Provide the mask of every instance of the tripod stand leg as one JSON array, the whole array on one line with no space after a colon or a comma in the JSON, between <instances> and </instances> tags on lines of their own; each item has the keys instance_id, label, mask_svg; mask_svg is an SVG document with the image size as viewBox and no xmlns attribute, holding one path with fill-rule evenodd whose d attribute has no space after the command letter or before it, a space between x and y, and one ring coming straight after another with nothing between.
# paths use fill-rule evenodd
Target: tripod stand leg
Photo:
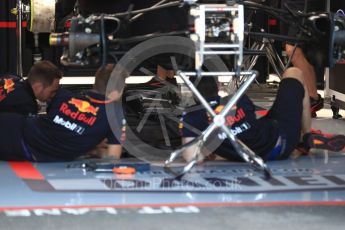
<instances>
[{"instance_id":1,"label":"tripod stand leg","mask_svg":"<svg viewBox=\"0 0 345 230\"><path fill-rule=\"evenodd\" d=\"M202 139L202 135L200 136L199 137L194 139L194 140L189 142L185 144L180 148L176 150L171 153L169 158L165 161L165 166L167 166L169 165L179 156L188 148L196 144Z\"/></svg>"},{"instance_id":2,"label":"tripod stand leg","mask_svg":"<svg viewBox=\"0 0 345 230\"><path fill-rule=\"evenodd\" d=\"M166 164L164 168L165 170L166 171L174 175L175 176L174 180L179 180L193 168L198 162L200 158L201 150L204 143L204 141L199 138L197 141L192 141L194 145L195 143L196 145L196 147L194 151L194 155L191 161L190 161L183 167L182 171L177 171L173 170L170 166Z\"/></svg>"},{"instance_id":3,"label":"tripod stand leg","mask_svg":"<svg viewBox=\"0 0 345 230\"><path fill-rule=\"evenodd\" d=\"M256 72L253 72L251 76L244 82L238 90L230 99L221 112L217 116L204 97L200 93L184 73L178 70L178 74L183 80L199 100L204 107L213 117L213 121L211 125L197 138L183 146L182 148L175 151L171 154L169 159L165 162L165 166L166 170L171 172L179 178L180 178L191 170L197 162L201 153L202 146L208 138L211 133L218 127L219 127L225 132L236 151L243 159L245 162L249 163L256 168L263 171L268 179L272 175L269 169L262 159L258 156L235 136L225 124L225 118L231 109L237 102L245 92L246 90L255 79L257 74ZM197 143L196 153L195 151L194 157L188 164L184 166L182 172L176 173L170 168L170 164L187 148Z\"/></svg>"},{"instance_id":4,"label":"tripod stand leg","mask_svg":"<svg viewBox=\"0 0 345 230\"><path fill-rule=\"evenodd\" d=\"M248 163L255 168L263 172L267 180L271 177L271 172L270 170L261 157L258 156L249 148L233 134L231 132L227 126L223 125L221 128L225 133L236 151L244 161Z\"/></svg>"}]
</instances>

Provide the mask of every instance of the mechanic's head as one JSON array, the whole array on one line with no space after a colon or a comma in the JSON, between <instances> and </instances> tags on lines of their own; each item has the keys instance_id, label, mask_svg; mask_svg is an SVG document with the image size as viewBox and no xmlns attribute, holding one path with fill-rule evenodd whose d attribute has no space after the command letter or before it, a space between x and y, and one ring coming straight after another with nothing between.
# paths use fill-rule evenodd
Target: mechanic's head
<instances>
[{"instance_id":1,"label":"mechanic's head","mask_svg":"<svg viewBox=\"0 0 345 230\"><path fill-rule=\"evenodd\" d=\"M114 64L107 64L107 65L100 67L97 71L95 75L95 82L93 88L95 91L103 95L105 95L112 100L119 100L122 95L122 90L120 93L118 90L114 90L109 93L106 95L108 81L109 81L112 72L114 68Z\"/></svg>"},{"instance_id":2,"label":"mechanic's head","mask_svg":"<svg viewBox=\"0 0 345 230\"><path fill-rule=\"evenodd\" d=\"M41 61L34 64L30 70L28 74L28 80L31 85L34 94L37 99L43 102L49 101L56 93L59 88L59 82L62 77L62 74L58 68L54 64L49 61Z\"/></svg>"}]
</instances>

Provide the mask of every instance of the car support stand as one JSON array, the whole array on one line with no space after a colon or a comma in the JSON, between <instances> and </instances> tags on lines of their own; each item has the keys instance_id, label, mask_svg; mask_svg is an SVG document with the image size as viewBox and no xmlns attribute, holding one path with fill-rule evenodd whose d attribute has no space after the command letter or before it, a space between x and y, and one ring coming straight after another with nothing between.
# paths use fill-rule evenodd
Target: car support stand
<instances>
[{"instance_id":1,"label":"car support stand","mask_svg":"<svg viewBox=\"0 0 345 230\"><path fill-rule=\"evenodd\" d=\"M243 58L243 44L244 16L243 5L234 3L235 4L200 5L191 7L191 14L195 19L195 34L191 34L191 39L195 42L196 46L195 60L196 72L185 72L178 70L177 73L208 113L212 116L213 120L206 130L203 131L201 135L172 153L165 163L166 170L174 174L178 179L191 170L202 156L201 149L211 134L218 129L222 130L243 160L257 169L261 170L268 179L271 175L271 172L264 161L234 135L226 124L226 116L232 108L238 101L255 79L258 74L254 71L243 72L239 71L231 72L202 72L201 68L206 55L234 55L235 59L235 66L239 69L242 64ZM221 112L217 115L205 99L189 79L188 76L194 76L198 78L205 76L231 76L236 77L245 76L246 80L242 84L229 100ZM181 155L184 150L193 145L197 145L193 159L183 167L182 171L178 172L173 169L171 165L177 157ZM214 34L220 24L224 29L222 32L227 35L228 41L223 41L219 44L214 43L210 43L213 34L216 38L219 34ZM227 22L235 26L226 25ZM207 48L213 48L213 50L207 50ZM212 22L218 23L213 26Z\"/></svg>"}]
</instances>

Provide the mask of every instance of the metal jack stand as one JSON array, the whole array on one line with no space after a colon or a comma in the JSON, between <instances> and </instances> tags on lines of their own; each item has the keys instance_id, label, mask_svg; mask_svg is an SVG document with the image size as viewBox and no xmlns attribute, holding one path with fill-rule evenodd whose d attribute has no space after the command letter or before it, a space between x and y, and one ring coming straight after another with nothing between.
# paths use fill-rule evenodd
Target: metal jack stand
<instances>
[{"instance_id":1,"label":"metal jack stand","mask_svg":"<svg viewBox=\"0 0 345 230\"><path fill-rule=\"evenodd\" d=\"M206 110L212 116L213 120L206 130L203 131L201 135L172 153L165 163L165 168L179 179L193 168L202 154L200 150L210 136L215 130L220 129L224 132L238 154L242 157L244 161L250 164L257 169L261 170L268 179L272 174L264 161L234 135L226 124L226 116L256 78L257 72L253 71L241 72L242 71L228 72L202 72L201 69L205 55L235 55L235 66L239 69L242 64L243 58L243 34L244 22L243 5L236 4L232 5L224 5L218 4L216 5L199 5L191 9L191 15L195 17L195 34L191 35L191 39L195 42L196 46L195 62L196 68L196 72L183 72L178 70L177 73ZM204 76L234 76L238 77L243 76L247 78L226 104L222 111L217 115L213 110L204 97L200 93L190 80L188 76L196 76L200 78ZM177 157L181 155L185 149L196 144L196 151L192 160L184 166L182 171L178 172L172 169L171 165ZM229 39L228 43L221 42L221 44L209 43L214 31L218 31L216 26L223 28L223 33L227 34ZM226 26L226 22L235 26L232 28ZM215 22L215 25L209 25L208 22ZM205 50L208 48L214 48L214 50ZM226 20L223 20L224 16Z\"/></svg>"}]
</instances>

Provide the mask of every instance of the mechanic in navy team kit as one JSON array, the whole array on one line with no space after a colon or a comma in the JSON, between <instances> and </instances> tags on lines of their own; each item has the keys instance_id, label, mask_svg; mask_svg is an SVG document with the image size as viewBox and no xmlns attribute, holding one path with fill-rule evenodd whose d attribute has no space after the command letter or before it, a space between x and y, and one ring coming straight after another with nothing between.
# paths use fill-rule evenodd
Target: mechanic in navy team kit
<instances>
[{"instance_id":1,"label":"mechanic in navy team kit","mask_svg":"<svg viewBox=\"0 0 345 230\"><path fill-rule=\"evenodd\" d=\"M305 148L323 148L336 151L342 150L345 143L345 136L341 135L326 137L321 134L311 133L310 102L308 92L306 89L302 72L297 68L293 67L286 70L281 81L275 102L267 115L259 119L256 118L255 107L251 100L245 95L241 97L237 104L233 109L226 117L226 124L230 126L233 133L257 154L265 160L279 160L288 158L300 142L301 134L304 134L303 141ZM214 108L216 113L219 113L223 107L220 102L217 85L213 78L204 77L197 86L199 90ZM242 160L234 150L230 142L224 133L219 132L212 135L218 143L219 147L212 152L231 161L240 161ZM183 122L192 126L201 131L205 130L208 126L211 119L204 109L186 113L183 117ZM182 142L187 143L194 139L198 134L184 125L182 129ZM195 145L185 150L183 156L187 162L194 158L195 150ZM208 151L207 147L202 151Z\"/></svg>"},{"instance_id":2,"label":"mechanic in navy team kit","mask_svg":"<svg viewBox=\"0 0 345 230\"><path fill-rule=\"evenodd\" d=\"M55 94L59 88L59 82L62 76L61 72L59 70L55 65L48 61L41 61L33 65L28 74L28 78L25 80L18 76L5 74L0 77L0 112L11 112L26 115L34 115L38 113L38 106L37 101L46 102L50 100Z\"/></svg>"},{"instance_id":3,"label":"mechanic in navy team kit","mask_svg":"<svg viewBox=\"0 0 345 230\"><path fill-rule=\"evenodd\" d=\"M78 95L74 95L68 91L60 89L52 101L50 108L46 116L34 117L28 117L12 113L0 113L0 127L7 132L0 134L0 160L25 160L41 162L58 161L68 161L73 160L87 153L95 147L107 137L109 155L119 159L121 152L121 147L120 143L113 133L109 125L105 109L106 103L118 107L115 101L121 97L121 94L115 90L106 97L105 95L107 83L112 70L112 66L108 65L97 71L93 90L87 91ZM120 114L121 110L119 110L119 118L117 122L121 123Z\"/></svg>"}]
</instances>

